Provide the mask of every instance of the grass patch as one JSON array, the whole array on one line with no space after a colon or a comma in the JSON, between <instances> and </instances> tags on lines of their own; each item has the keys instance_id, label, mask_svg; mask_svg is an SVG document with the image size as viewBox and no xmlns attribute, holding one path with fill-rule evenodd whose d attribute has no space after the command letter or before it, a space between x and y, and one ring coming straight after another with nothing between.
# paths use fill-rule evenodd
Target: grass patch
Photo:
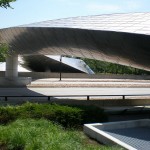
<instances>
[{"instance_id":1,"label":"grass patch","mask_svg":"<svg viewBox=\"0 0 150 150\"><path fill-rule=\"evenodd\" d=\"M91 142L82 132L73 130L65 130L62 126L54 124L51 122L44 119L34 120L36 119L18 119L20 120L16 120L16 121L4 126L0 125L0 149L17 150L23 150L21 149L28 150L78 150L116 150L117 148L103 146L96 143Z\"/></svg>"},{"instance_id":2,"label":"grass patch","mask_svg":"<svg viewBox=\"0 0 150 150\"><path fill-rule=\"evenodd\" d=\"M88 123L103 122L107 120L107 116L105 115L103 110L94 106L81 106L75 107L65 106L54 104L46 104L30 103L28 102L24 104L19 106L6 106L0 107L0 124L6 124L19 118L32 118L37 119L44 118L53 122L60 124L64 127L69 128L74 128L81 127L83 124Z\"/></svg>"}]
</instances>

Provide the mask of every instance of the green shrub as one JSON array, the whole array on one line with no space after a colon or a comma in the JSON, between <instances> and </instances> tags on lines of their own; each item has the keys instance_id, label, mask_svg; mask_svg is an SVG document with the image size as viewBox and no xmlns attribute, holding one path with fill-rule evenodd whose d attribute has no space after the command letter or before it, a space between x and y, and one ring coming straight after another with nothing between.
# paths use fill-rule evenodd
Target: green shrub
<instances>
[{"instance_id":1,"label":"green shrub","mask_svg":"<svg viewBox=\"0 0 150 150\"><path fill-rule=\"evenodd\" d=\"M119 74L127 74L142 75L150 75L150 72L148 71L143 70L135 68L129 66L119 65L121 64L116 64L108 62L106 62L98 60L91 59L85 58L80 58L85 61L88 66L96 73L104 73Z\"/></svg>"},{"instance_id":2,"label":"green shrub","mask_svg":"<svg viewBox=\"0 0 150 150\"><path fill-rule=\"evenodd\" d=\"M83 134L83 132L72 130L65 130L59 125L54 124L51 122L44 119L37 119L39 120L31 119L19 119L14 122L9 124L5 126L0 126L0 149L4 148L10 150L23 150L21 149L28 150L78 150L76 149L83 150L116 150L116 148L112 148L112 147L108 148L97 143L92 141Z\"/></svg>"},{"instance_id":3,"label":"green shrub","mask_svg":"<svg viewBox=\"0 0 150 150\"><path fill-rule=\"evenodd\" d=\"M44 118L51 121L55 122L64 126L65 127L78 127L85 123L90 123L106 121L107 119L102 109L92 106L77 106L75 107L65 106L54 104L46 104L30 103L28 102L24 104L19 106L12 106L0 107L0 123L3 124L9 123L9 122L17 119L18 118L36 118L34 119Z\"/></svg>"},{"instance_id":4,"label":"green shrub","mask_svg":"<svg viewBox=\"0 0 150 150\"><path fill-rule=\"evenodd\" d=\"M77 108L75 108L64 106L59 105L55 104L40 104L34 103L36 104L31 103L27 103L23 105L21 105L19 110L20 118L45 118L54 122L56 122L64 126L65 127L71 127L78 126L78 123L81 122L81 110Z\"/></svg>"},{"instance_id":5,"label":"green shrub","mask_svg":"<svg viewBox=\"0 0 150 150\"><path fill-rule=\"evenodd\" d=\"M5 124L16 119L17 117L17 112L15 108L10 106L6 106L8 107L0 107L0 124Z\"/></svg>"},{"instance_id":6,"label":"green shrub","mask_svg":"<svg viewBox=\"0 0 150 150\"><path fill-rule=\"evenodd\" d=\"M100 108L93 105L88 106L80 105L74 105L76 106L72 105L70 105L68 106L75 108L73 107L78 108L81 110L82 110L82 124L89 123L103 122L107 122L108 121L108 117L107 116L104 112L104 110Z\"/></svg>"}]
</instances>

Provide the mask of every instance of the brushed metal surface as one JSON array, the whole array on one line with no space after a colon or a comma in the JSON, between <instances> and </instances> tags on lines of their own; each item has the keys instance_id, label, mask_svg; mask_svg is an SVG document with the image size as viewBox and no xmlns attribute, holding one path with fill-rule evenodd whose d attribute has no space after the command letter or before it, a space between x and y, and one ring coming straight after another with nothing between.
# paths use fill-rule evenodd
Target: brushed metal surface
<instances>
[{"instance_id":1,"label":"brushed metal surface","mask_svg":"<svg viewBox=\"0 0 150 150\"><path fill-rule=\"evenodd\" d=\"M73 56L90 58L110 62L130 66L150 71L150 13L129 13L127 14L116 14L108 15L90 16L69 18L63 19L53 20L10 28L0 29L1 41L5 42L10 44L12 50L21 55L68 55Z\"/></svg>"}]
</instances>

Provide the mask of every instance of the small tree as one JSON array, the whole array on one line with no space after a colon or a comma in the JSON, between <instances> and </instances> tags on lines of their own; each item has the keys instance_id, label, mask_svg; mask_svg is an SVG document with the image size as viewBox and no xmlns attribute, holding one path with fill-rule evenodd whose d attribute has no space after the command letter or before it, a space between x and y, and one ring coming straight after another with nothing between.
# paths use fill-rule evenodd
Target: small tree
<instances>
[{"instance_id":1,"label":"small tree","mask_svg":"<svg viewBox=\"0 0 150 150\"><path fill-rule=\"evenodd\" d=\"M4 62L6 57L8 56L9 52L9 45L5 43L0 43L0 62ZM10 7L11 9L10 2L14 2L17 0L0 0L0 7L6 8Z\"/></svg>"},{"instance_id":2,"label":"small tree","mask_svg":"<svg viewBox=\"0 0 150 150\"><path fill-rule=\"evenodd\" d=\"M0 7L6 8L10 7L11 9L10 2L12 2L17 1L15 0L0 0Z\"/></svg>"},{"instance_id":3,"label":"small tree","mask_svg":"<svg viewBox=\"0 0 150 150\"><path fill-rule=\"evenodd\" d=\"M9 52L9 46L5 43L0 43L0 62L5 62L5 58L8 56Z\"/></svg>"}]
</instances>

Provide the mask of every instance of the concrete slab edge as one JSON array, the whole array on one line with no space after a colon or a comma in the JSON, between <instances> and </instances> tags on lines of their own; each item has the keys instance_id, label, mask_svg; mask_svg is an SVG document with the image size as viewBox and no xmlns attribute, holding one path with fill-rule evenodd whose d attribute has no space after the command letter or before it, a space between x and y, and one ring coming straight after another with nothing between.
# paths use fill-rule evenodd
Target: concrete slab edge
<instances>
[{"instance_id":1,"label":"concrete slab edge","mask_svg":"<svg viewBox=\"0 0 150 150\"><path fill-rule=\"evenodd\" d=\"M118 122L112 122L110 123L102 123L104 124L100 123L88 124L84 124L84 128L83 129L85 134L86 134L90 137L97 140L98 141L104 144L109 145L116 145L114 144L120 145L120 146L130 150L136 150L135 148L123 142L116 138L115 138L112 136L108 134L104 131L96 128L95 126L108 124L112 125L111 124L117 125ZM148 119L143 119L139 120L134 120L135 122L138 121L146 121L146 122L148 121L149 123L150 120ZM121 121L121 123L130 123L133 121Z\"/></svg>"}]
</instances>

